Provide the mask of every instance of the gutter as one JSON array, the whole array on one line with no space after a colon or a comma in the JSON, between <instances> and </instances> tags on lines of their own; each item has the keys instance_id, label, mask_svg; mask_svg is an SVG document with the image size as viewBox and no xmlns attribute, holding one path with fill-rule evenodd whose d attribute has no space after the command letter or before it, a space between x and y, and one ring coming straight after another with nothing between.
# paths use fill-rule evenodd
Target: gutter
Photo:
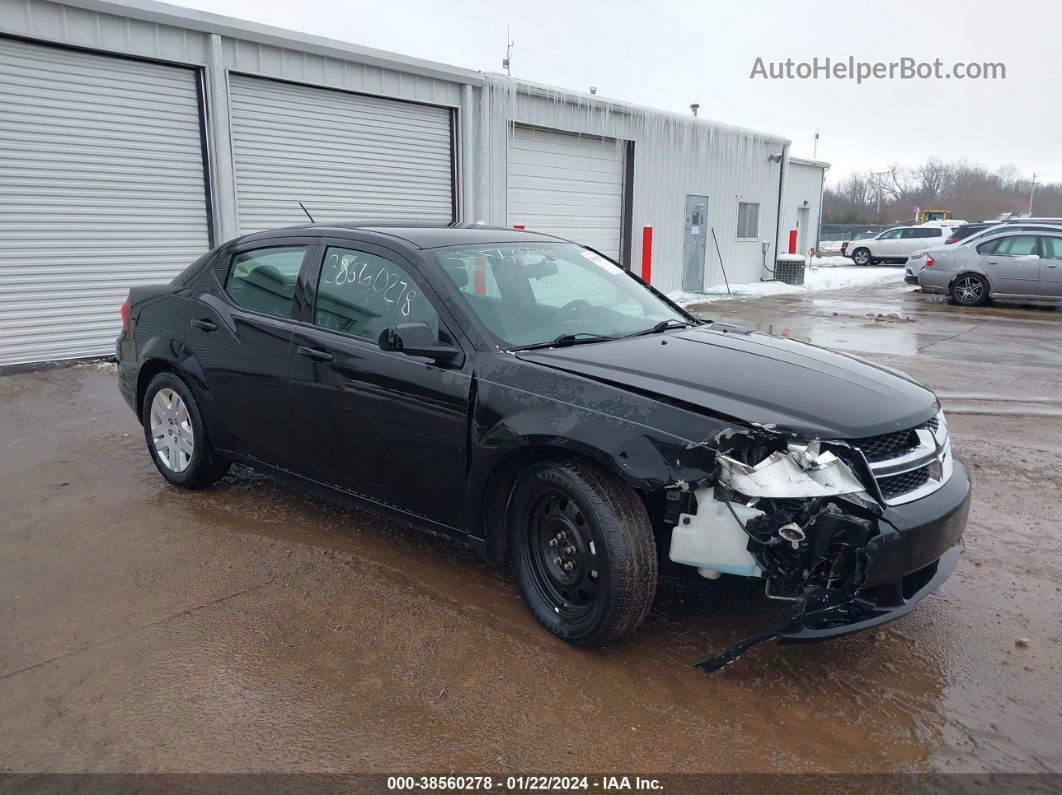
<instances>
[{"instance_id":1,"label":"gutter","mask_svg":"<svg viewBox=\"0 0 1062 795\"><path fill-rule=\"evenodd\" d=\"M289 30L253 22L149 0L63 0L64 5L119 17L125 17L194 31L264 44L287 50L297 50L346 61L352 61L392 70L396 69L430 78L482 87L484 79L480 72L328 38Z\"/></svg>"}]
</instances>

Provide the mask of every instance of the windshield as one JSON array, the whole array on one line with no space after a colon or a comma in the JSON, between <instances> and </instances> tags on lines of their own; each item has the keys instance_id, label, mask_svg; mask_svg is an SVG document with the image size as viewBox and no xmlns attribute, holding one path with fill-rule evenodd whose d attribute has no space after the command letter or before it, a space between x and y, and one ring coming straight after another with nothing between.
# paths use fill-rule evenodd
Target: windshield
<instances>
[{"instance_id":1,"label":"windshield","mask_svg":"<svg viewBox=\"0 0 1062 795\"><path fill-rule=\"evenodd\" d=\"M566 335L616 337L648 330L667 321L689 323L690 319L658 298L619 267L600 255L574 244L536 244L529 245L514 244L449 248L434 252L439 264L454 283L471 310L505 348L545 343Z\"/></svg>"}]
</instances>

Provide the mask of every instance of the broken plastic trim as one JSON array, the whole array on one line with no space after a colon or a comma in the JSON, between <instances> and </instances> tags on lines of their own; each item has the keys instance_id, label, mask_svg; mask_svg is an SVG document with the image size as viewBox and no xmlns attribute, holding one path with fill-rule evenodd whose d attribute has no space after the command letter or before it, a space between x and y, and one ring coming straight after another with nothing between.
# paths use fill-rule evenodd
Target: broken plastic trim
<instances>
[{"instance_id":1,"label":"broken plastic trim","mask_svg":"<svg viewBox=\"0 0 1062 795\"><path fill-rule=\"evenodd\" d=\"M785 452L776 450L752 466L721 452L717 454L720 482L733 491L750 498L808 498L834 496L864 492L865 488L848 466L829 450L823 451L817 440L804 444L790 442Z\"/></svg>"},{"instance_id":2,"label":"broken plastic trim","mask_svg":"<svg viewBox=\"0 0 1062 795\"><path fill-rule=\"evenodd\" d=\"M780 636L791 636L820 621L836 620L840 614L862 613L872 606L857 595L865 577L866 543L879 532L876 521L881 511L847 463L819 440L805 441L772 426L757 426L751 429L728 429L717 435L715 498L723 500L748 537L748 550L762 568L768 597L772 583L794 586L799 594L793 598L793 614L787 623L760 632L695 665L707 674L724 668L753 646ZM754 505L763 512L745 523L738 519L731 502ZM848 446L843 442L828 442L828 446Z\"/></svg>"}]
</instances>

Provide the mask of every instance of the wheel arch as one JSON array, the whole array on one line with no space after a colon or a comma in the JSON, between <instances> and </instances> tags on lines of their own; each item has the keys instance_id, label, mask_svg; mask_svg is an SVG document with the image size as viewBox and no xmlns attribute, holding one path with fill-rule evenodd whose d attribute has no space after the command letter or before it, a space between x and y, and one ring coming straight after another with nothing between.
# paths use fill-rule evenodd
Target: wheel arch
<instances>
[{"instance_id":1,"label":"wheel arch","mask_svg":"<svg viewBox=\"0 0 1062 795\"><path fill-rule=\"evenodd\" d=\"M986 272L974 270L969 268L964 269L956 272L949 280L947 286L947 293L950 297L954 283L960 278L964 276L975 276L980 278L988 285L988 292L984 300L991 299L995 291L994 282Z\"/></svg>"},{"instance_id":2,"label":"wheel arch","mask_svg":"<svg viewBox=\"0 0 1062 795\"><path fill-rule=\"evenodd\" d=\"M498 457L491 466L490 473L478 491L475 501L478 512L478 529L484 540L487 559L506 564L509 560L507 533L507 515L510 497L521 475L536 463L549 460L579 461L605 470L626 484L638 497L649 511L648 493L636 485L608 452L595 447L568 440L563 445L554 438L538 440L530 439L512 447Z\"/></svg>"}]
</instances>

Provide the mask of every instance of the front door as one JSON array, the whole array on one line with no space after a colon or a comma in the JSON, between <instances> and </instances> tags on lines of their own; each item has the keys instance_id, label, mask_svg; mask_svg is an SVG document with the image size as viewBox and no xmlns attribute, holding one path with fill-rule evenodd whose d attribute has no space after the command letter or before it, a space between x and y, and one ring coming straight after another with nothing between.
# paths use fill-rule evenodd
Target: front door
<instances>
[{"instance_id":1,"label":"front door","mask_svg":"<svg viewBox=\"0 0 1062 795\"><path fill-rule=\"evenodd\" d=\"M222 445L247 456L289 469L297 464L292 438L289 396L289 347L295 323L293 317L295 288L303 260L315 241L261 242L240 247L217 270L225 295L197 294L185 336L186 354L200 362L219 422L230 438Z\"/></svg>"},{"instance_id":2,"label":"front door","mask_svg":"<svg viewBox=\"0 0 1062 795\"><path fill-rule=\"evenodd\" d=\"M798 244L797 253L803 255L809 250L810 244L808 237L809 207L797 207L797 214Z\"/></svg>"},{"instance_id":3,"label":"front door","mask_svg":"<svg viewBox=\"0 0 1062 795\"><path fill-rule=\"evenodd\" d=\"M399 323L427 322L439 340L460 346L437 307L439 303L409 261L387 248L338 240L328 243L321 261L310 275L316 293L292 339L292 407L296 439L302 470L312 477L370 499L454 527L461 527L467 472L467 418L472 362L467 355L447 366L379 348L380 332Z\"/></svg>"},{"instance_id":4,"label":"front door","mask_svg":"<svg viewBox=\"0 0 1062 795\"><path fill-rule=\"evenodd\" d=\"M686 201L682 280L682 290L692 292L703 292L705 285L705 270L707 238L707 218L708 196L688 195Z\"/></svg>"},{"instance_id":5,"label":"front door","mask_svg":"<svg viewBox=\"0 0 1062 795\"><path fill-rule=\"evenodd\" d=\"M1062 298L1062 237L1056 237L1040 236L1041 249L1040 272L1038 284L1038 294L1049 297Z\"/></svg>"},{"instance_id":6,"label":"front door","mask_svg":"<svg viewBox=\"0 0 1062 795\"><path fill-rule=\"evenodd\" d=\"M992 283L994 292L1015 295L1035 295L1040 274L1040 266L1038 242L1037 236L1031 234L1010 236L996 239L978 247L978 253L982 255L982 267Z\"/></svg>"}]
</instances>

